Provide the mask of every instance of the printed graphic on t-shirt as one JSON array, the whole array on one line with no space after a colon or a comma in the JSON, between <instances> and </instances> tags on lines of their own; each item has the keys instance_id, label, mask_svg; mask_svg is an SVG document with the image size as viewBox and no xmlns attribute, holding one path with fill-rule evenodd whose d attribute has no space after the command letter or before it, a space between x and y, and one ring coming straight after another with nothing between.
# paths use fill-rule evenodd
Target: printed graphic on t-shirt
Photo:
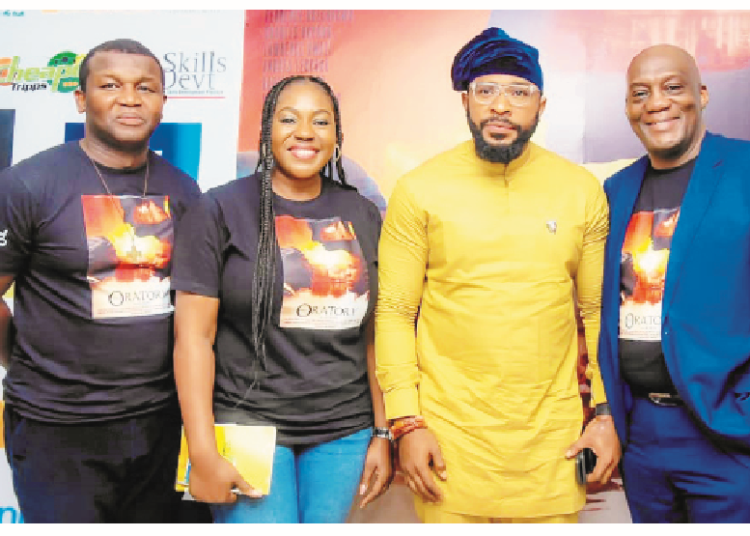
<instances>
[{"instance_id":1,"label":"printed graphic on t-shirt","mask_svg":"<svg viewBox=\"0 0 750 536\"><path fill-rule=\"evenodd\" d=\"M322 220L300 219L285 215L276 217L277 239L282 252L284 279L284 294L280 322L281 327L326 330L338 330L359 326L366 314L369 297L369 282L366 264L352 224L337 217Z\"/></svg>"},{"instance_id":2,"label":"printed graphic on t-shirt","mask_svg":"<svg viewBox=\"0 0 750 536\"><path fill-rule=\"evenodd\" d=\"M626 232L621 259L621 281L620 338L637 341L661 341L661 315L665 281L665 277L672 239L679 218L680 208L656 210L652 212L637 212L632 217Z\"/></svg>"},{"instance_id":3,"label":"printed graphic on t-shirt","mask_svg":"<svg viewBox=\"0 0 750 536\"><path fill-rule=\"evenodd\" d=\"M82 195L82 202L89 257L88 279L92 297L92 318L101 319L153 315L172 312L169 272L173 243L173 225L168 196L130 196Z\"/></svg>"}]
</instances>

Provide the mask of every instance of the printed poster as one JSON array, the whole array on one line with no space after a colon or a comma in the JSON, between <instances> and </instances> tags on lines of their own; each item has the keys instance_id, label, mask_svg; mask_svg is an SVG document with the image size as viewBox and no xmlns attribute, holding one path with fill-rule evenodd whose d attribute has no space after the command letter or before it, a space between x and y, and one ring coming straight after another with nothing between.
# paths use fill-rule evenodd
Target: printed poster
<instances>
[{"instance_id":1,"label":"printed poster","mask_svg":"<svg viewBox=\"0 0 750 536\"><path fill-rule=\"evenodd\" d=\"M171 301L169 271L173 246L173 227L168 196L132 196L82 195L82 201L89 260L88 278L92 297L92 319L103 319L155 315L172 312L173 308Z\"/></svg>"},{"instance_id":2,"label":"printed poster","mask_svg":"<svg viewBox=\"0 0 750 536\"><path fill-rule=\"evenodd\" d=\"M659 209L652 212L639 212L633 215L626 232L621 259L622 289L622 301L620 309L620 339L655 342L661 340L661 315L666 273L672 239L679 217L680 208Z\"/></svg>"},{"instance_id":3,"label":"printed poster","mask_svg":"<svg viewBox=\"0 0 750 536\"><path fill-rule=\"evenodd\" d=\"M369 280L365 261L352 223L336 217L322 220L300 219L285 215L276 217L277 240L281 249L284 275L284 294L280 322L280 327L327 330L338 330L359 327L367 312L369 297Z\"/></svg>"}]
</instances>

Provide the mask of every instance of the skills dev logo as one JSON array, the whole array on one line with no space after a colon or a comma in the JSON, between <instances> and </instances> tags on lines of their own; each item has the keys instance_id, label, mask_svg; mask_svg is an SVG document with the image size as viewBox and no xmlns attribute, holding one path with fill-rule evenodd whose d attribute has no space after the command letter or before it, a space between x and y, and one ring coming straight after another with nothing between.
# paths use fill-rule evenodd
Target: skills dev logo
<instances>
[{"instance_id":1,"label":"skills dev logo","mask_svg":"<svg viewBox=\"0 0 750 536\"><path fill-rule=\"evenodd\" d=\"M169 52L164 55L162 63L165 73L165 90L168 96L175 96L179 98L224 98L224 80L227 69L227 59L214 51L188 52Z\"/></svg>"},{"instance_id":2,"label":"skills dev logo","mask_svg":"<svg viewBox=\"0 0 750 536\"><path fill-rule=\"evenodd\" d=\"M21 56L4 57L0 58L0 86L10 86L12 91L35 91L48 89L53 92L60 93L71 93L78 87L79 66L85 55L78 55L69 51L64 51L52 56L45 67L21 67Z\"/></svg>"}]
</instances>

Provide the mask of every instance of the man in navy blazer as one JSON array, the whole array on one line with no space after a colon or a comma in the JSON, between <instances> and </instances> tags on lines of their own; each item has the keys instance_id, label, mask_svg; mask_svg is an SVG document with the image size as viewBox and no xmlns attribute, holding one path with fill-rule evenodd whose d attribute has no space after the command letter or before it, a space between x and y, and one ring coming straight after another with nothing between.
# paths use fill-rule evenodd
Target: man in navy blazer
<instances>
[{"instance_id":1,"label":"man in navy blazer","mask_svg":"<svg viewBox=\"0 0 750 536\"><path fill-rule=\"evenodd\" d=\"M694 59L683 49L669 45L659 45L642 50L631 62L627 75L626 116L649 154L608 179L604 185L610 205L611 223L605 258L599 360L610 407L623 448L622 470L627 498L634 522L750 522L750 142L726 138L706 131L701 113L710 100Z\"/></svg>"}]
</instances>

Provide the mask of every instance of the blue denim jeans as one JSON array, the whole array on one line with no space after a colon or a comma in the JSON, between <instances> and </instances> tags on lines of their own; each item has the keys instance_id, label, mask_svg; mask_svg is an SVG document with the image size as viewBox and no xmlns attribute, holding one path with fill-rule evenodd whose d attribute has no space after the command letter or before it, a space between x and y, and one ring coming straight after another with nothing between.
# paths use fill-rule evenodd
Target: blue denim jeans
<instances>
[{"instance_id":1,"label":"blue denim jeans","mask_svg":"<svg viewBox=\"0 0 750 536\"><path fill-rule=\"evenodd\" d=\"M341 523L346 520L357 492L372 431L368 428L339 439L305 448L277 446L275 450L270 494L255 500L241 495L234 504L212 504L211 508L215 523Z\"/></svg>"}]
</instances>

